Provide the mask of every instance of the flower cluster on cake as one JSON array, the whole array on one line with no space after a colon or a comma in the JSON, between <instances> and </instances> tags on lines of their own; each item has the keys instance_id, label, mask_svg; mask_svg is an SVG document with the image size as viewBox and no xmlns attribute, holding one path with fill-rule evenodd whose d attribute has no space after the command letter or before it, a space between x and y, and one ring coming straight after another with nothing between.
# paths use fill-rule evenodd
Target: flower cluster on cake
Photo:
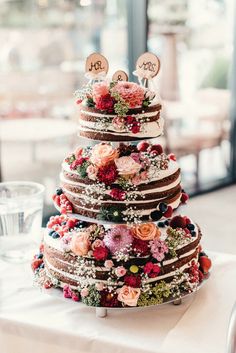
<instances>
[{"instance_id":1,"label":"flower cluster on cake","mask_svg":"<svg viewBox=\"0 0 236 353\"><path fill-rule=\"evenodd\" d=\"M105 307L130 307L155 305L178 298L197 290L201 282L208 277L211 265L211 261L200 246L201 234L200 227L188 217L178 213L178 206L187 202L188 198L181 185L180 168L173 154L166 155L163 148L155 139L162 133L163 121L160 115L161 107L157 94L138 84L131 82L105 81L91 82L76 94L79 107L79 135L87 138L86 142L77 147L75 151L67 155L62 164L60 179L60 187L53 196L54 205L61 214L50 218L39 253L35 255L32 264L36 282L45 288L57 287L62 289L64 297L83 302L88 306Z\"/></svg>"}]
</instances>

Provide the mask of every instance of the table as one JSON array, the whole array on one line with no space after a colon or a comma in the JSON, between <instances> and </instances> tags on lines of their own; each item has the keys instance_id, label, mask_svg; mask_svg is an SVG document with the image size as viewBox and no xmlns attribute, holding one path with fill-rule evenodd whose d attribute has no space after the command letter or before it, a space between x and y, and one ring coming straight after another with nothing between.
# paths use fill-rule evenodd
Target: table
<instances>
[{"instance_id":1,"label":"table","mask_svg":"<svg viewBox=\"0 0 236 353\"><path fill-rule=\"evenodd\" d=\"M230 315L236 296L236 256L217 253L211 254L214 265L210 279L197 294L185 299L181 305L177 306L170 304L162 306L158 308L152 307L142 310L138 309L110 311L107 318L103 319L95 317L95 310L74 302L55 298L41 292L31 284L31 274L28 265L15 266L0 261L0 353L99 353L109 352L116 353L200 353L225 353L227 330Z\"/></svg>"}]
</instances>

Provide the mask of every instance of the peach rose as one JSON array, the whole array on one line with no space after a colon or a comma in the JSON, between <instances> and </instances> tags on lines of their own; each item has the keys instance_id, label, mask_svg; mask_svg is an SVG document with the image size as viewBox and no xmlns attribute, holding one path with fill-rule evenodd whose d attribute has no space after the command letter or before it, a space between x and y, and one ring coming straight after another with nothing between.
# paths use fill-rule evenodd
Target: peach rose
<instances>
[{"instance_id":1,"label":"peach rose","mask_svg":"<svg viewBox=\"0 0 236 353\"><path fill-rule=\"evenodd\" d=\"M138 299L140 295L140 289L138 288L134 288L124 285L119 291L118 296L118 300L127 305L128 306L133 306L131 307L137 306Z\"/></svg>"},{"instance_id":2,"label":"peach rose","mask_svg":"<svg viewBox=\"0 0 236 353\"><path fill-rule=\"evenodd\" d=\"M122 131L124 129L125 125L124 118L122 117L116 116L118 117L113 118L112 123L114 129L118 131Z\"/></svg>"},{"instance_id":3,"label":"peach rose","mask_svg":"<svg viewBox=\"0 0 236 353\"><path fill-rule=\"evenodd\" d=\"M133 236L139 239L148 241L150 240L157 239L160 237L161 233L158 227L153 223L145 223L137 225L133 228Z\"/></svg>"},{"instance_id":4,"label":"peach rose","mask_svg":"<svg viewBox=\"0 0 236 353\"><path fill-rule=\"evenodd\" d=\"M86 170L86 171L88 175L89 179L94 180L96 180L97 175L98 171L98 168L97 167L93 165L89 165Z\"/></svg>"},{"instance_id":5,"label":"peach rose","mask_svg":"<svg viewBox=\"0 0 236 353\"><path fill-rule=\"evenodd\" d=\"M71 251L75 254L79 256L83 256L87 255L90 247L89 234L90 233L84 232L80 232L73 235L71 243Z\"/></svg>"},{"instance_id":6,"label":"peach rose","mask_svg":"<svg viewBox=\"0 0 236 353\"><path fill-rule=\"evenodd\" d=\"M139 172L141 168L141 166L139 163L135 162L133 158L129 156L124 156L115 160L115 163L118 171L120 175L131 175L135 174Z\"/></svg>"},{"instance_id":7,"label":"peach rose","mask_svg":"<svg viewBox=\"0 0 236 353\"><path fill-rule=\"evenodd\" d=\"M92 163L99 167L103 166L116 159L117 157L118 159L118 151L113 149L111 145L109 144L104 143L100 143L100 144L95 145L92 150L92 153L90 159Z\"/></svg>"},{"instance_id":8,"label":"peach rose","mask_svg":"<svg viewBox=\"0 0 236 353\"><path fill-rule=\"evenodd\" d=\"M95 103L99 100L100 97L105 96L110 93L109 92L108 86L106 82L97 82L99 83L95 83L92 88L92 96Z\"/></svg>"}]
</instances>

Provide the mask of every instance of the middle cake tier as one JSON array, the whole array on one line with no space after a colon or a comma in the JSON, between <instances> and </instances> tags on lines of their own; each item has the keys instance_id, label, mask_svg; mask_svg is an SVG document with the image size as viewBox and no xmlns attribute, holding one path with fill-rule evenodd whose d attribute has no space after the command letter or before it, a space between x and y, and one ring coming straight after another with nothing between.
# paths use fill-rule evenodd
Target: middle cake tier
<instances>
[{"instance_id":1,"label":"middle cake tier","mask_svg":"<svg viewBox=\"0 0 236 353\"><path fill-rule=\"evenodd\" d=\"M74 213L91 218L115 222L131 222L151 220L157 220L161 218L161 213L159 209L160 203L165 204L164 207L171 206L172 210L178 207L180 203L182 194L180 169L173 155L166 155L163 151L162 146L158 144L152 144L143 141L136 145L126 145L122 143L117 147L113 146L109 143L99 143L91 147L80 147L66 158L62 165L62 171L60 176L62 191L71 203Z\"/></svg>"}]
</instances>

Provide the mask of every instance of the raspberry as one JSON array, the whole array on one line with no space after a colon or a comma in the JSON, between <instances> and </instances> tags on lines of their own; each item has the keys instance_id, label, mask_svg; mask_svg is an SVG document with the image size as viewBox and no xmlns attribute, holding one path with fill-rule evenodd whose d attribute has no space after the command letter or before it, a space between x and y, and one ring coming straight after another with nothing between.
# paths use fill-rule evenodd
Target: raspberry
<instances>
[{"instance_id":1,"label":"raspberry","mask_svg":"<svg viewBox=\"0 0 236 353\"><path fill-rule=\"evenodd\" d=\"M43 260L41 259L34 259L31 263L31 267L34 272L43 262Z\"/></svg>"},{"instance_id":2,"label":"raspberry","mask_svg":"<svg viewBox=\"0 0 236 353\"><path fill-rule=\"evenodd\" d=\"M39 249L40 253L43 253L44 251L44 245L45 244L41 243Z\"/></svg>"},{"instance_id":3,"label":"raspberry","mask_svg":"<svg viewBox=\"0 0 236 353\"><path fill-rule=\"evenodd\" d=\"M60 211L62 215L63 214L66 214L67 212L66 208L64 207L62 207Z\"/></svg>"},{"instance_id":4,"label":"raspberry","mask_svg":"<svg viewBox=\"0 0 236 353\"><path fill-rule=\"evenodd\" d=\"M50 280L46 280L44 283L44 285L43 285L45 289L48 289L52 287L53 285L51 281Z\"/></svg>"},{"instance_id":5,"label":"raspberry","mask_svg":"<svg viewBox=\"0 0 236 353\"><path fill-rule=\"evenodd\" d=\"M143 152L147 151L148 147L149 147L149 143L145 141L141 141L143 142L139 142L137 146L137 149L141 152Z\"/></svg>"},{"instance_id":6,"label":"raspberry","mask_svg":"<svg viewBox=\"0 0 236 353\"><path fill-rule=\"evenodd\" d=\"M171 206L168 206L167 210L164 214L164 217L169 218L172 216L173 212L173 210Z\"/></svg>"},{"instance_id":7,"label":"raspberry","mask_svg":"<svg viewBox=\"0 0 236 353\"><path fill-rule=\"evenodd\" d=\"M57 194L54 200L54 201L56 204L56 205L60 207L61 203L60 195L59 197Z\"/></svg>"},{"instance_id":8,"label":"raspberry","mask_svg":"<svg viewBox=\"0 0 236 353\"><path fill-rule=\"evenodd\" d=\"M155 151L158 155L163 153L163 149L161 145L159 144L155 144L157 145L153 145L151 148L151 152L154 152Z\"/></svg>"},{"instance_id":9,"label":"raspberry","mask_svg":"<svg viewBox=\"0 0 236 353\"><path fill-rule=\"evenodd\" d=\"M74 228L76 223L77 223L77 220L73 219L69 219L66 224L67 227L70 228Z\"/></svg>"},{"instance_id":10,"label":"raspberry","mask_svg":"<svg viewBox=\"0 0 236 353\"><path fill-rule=\"evenodd\" d=\"M178 228L185 228L186 226L186 222L184 218L185 217L180 216L176 216L172 218L170 222L170 227L175 228L173 229Z\"/></svg>"},{"instance_id":11,"label":"raspberry","mask_svg":"<svg viewBox=\"0 0 236 353\"><path fill-rule=\"evenodd\" d=\"M210 269L212 264L210 259L206 256L200 256L199 260L201 271L202 269L203 274L207 274L208 273Z\"/></svg>"},{"instance_id":12,"label":"raspberry","mask_svg":"<svg viewBox=\"0 0 236 353\"><path fill-rule=\"evenodd\" d=\"M199 282L202 282L204 278L204 276L201 270L199 270Z\"/></svg>"},{"instance_id":13,"label":"raspberry","mask_svg":"<svg viewBox=\"0 0 236 353\"><path fill-rule=\"evenodd\" d=\"M176 156L172 153L170 154L168 155L170 156L168 156L170 160L176 161Z\"/></svg>"},{"instance_id":14,"label":"raspberry","mask_svg":"<svg viewBox=\"0 0 236 353\"><path fill-rule=\"evenodd\" d=\"M182 203L186 203L189 199L189 195L188 194L183 192L181 196L181 201Z\"/></svg>"}]
</instances>

